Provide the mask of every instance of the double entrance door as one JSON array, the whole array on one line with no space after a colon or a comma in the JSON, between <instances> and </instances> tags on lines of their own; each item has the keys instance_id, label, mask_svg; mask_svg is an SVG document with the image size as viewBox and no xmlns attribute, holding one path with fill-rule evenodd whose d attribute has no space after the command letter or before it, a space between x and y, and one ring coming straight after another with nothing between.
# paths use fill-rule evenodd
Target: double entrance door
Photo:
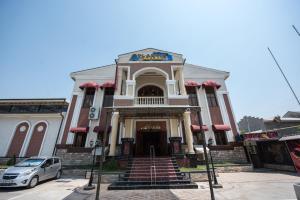
<instances>
[{"instance_id":1,"label":"double entrance door","mask_svg":"<svg viewBox=\"0 0 300 200\"><path fill-rule=\"evenodd\" d=\"M168 153L167 134L166 129L165 122L151 122L150 125L146 122L137 122L136 144L136 156L149 156L150 154L150 147L153 146L155 151L155 155L158 156L166 156Z\"/></svg>"}]
</instances>

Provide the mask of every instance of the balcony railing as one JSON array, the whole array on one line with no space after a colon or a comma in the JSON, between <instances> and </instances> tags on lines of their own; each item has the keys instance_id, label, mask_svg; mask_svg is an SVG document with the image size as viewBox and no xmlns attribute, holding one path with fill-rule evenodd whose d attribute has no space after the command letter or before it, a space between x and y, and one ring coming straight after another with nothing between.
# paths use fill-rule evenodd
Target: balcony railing
<instances>
[{"instance_id":1,"label":"balcony railing","mask_svg":"<svg viewBox=\"0 0 300 200\"><path fill-rule=\"evenodd\" d=\"M162 105L166 104L166 100L165 97L136 97L135 100L135 105Z\"/></svg>"}]
</instances>

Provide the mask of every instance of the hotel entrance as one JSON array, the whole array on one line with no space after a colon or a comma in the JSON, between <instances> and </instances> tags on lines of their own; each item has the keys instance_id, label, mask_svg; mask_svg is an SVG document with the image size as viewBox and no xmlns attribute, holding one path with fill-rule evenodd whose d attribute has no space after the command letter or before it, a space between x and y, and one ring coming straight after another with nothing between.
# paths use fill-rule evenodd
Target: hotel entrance
<instances>
[{"instance_id":1,"label":"hotel entrance","mask_svg":"<svg viewBox=\"0 0 300 200\"><path fill-rule=\"evenodd\" d=\"M140 121L136 122L136 156L149 156L150 154L150 147L153 146L155 151L155 155L158 156L167 156L168 154L167 134L166 129L166 122L164 121Z\"/></svg>"}]
</instances>

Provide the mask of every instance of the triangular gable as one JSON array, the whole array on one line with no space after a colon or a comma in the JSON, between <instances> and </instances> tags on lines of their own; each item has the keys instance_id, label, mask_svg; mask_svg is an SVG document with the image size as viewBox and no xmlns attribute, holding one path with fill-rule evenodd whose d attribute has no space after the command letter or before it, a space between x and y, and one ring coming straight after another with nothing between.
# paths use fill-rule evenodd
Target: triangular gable
<instances>
[{"instance_id":1,"label":"triangular gable","mask_svg":"<svg viewBox=\"0 0 300 200\"><path fill-rule=\"evenodd\" d=\"M228 78L230 73L225 71L215 69L211 68L204 67L191 64L185 63L183 70L185 79L186 78L207 78L221 78L226 79Z\"/></svg>"},{"instance_id":2,"label":"triangular gable","mask_svg":"<svg viewBox=\"0 0 300 200\"><path fill-rule=\"evenodd\" d=\"M115 74L116 65L114 64L110 64L112 65L109 65L93 68L77 71L76 72L72 72L70 75L72 79L76 79L78 77L95 76L99 77L103 77L107 78L110 77L114 78Z\"/></svg>"}]
</instances>

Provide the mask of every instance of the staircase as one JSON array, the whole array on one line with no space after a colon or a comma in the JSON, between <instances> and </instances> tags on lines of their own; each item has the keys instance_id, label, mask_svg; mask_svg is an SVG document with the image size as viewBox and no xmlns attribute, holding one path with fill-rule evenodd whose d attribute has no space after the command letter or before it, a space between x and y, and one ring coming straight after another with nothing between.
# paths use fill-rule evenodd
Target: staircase
<instances>
[{"instance_id":1,"label":"staircase","mask_svg":"<svg viewBox=\"0 0 300 200\"><path fill-rule=\"evenodd\" d=\"M145 189L176 189L199 188L196 184L191 182L191 180L185 177L180 171L175 158L167 157L153 157L145 157L133 158L129 163L127 168L127 172L120 178L120 180L113 183L107 188L110 190L122 190Z\"/></svg>"}]
</instances>

